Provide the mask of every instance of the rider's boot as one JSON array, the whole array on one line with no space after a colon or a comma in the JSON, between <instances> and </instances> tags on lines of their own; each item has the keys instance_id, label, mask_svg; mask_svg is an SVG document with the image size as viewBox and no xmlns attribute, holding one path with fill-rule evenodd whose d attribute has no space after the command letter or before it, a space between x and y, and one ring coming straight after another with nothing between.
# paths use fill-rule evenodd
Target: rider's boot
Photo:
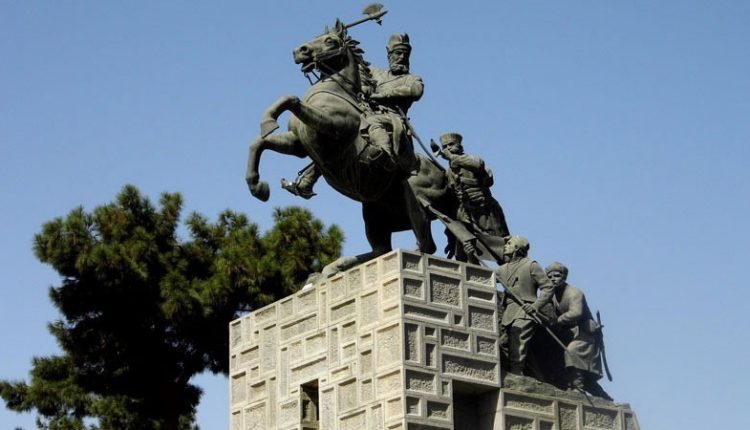
<instances>
[{"instance_id":1,"label":"rider's boot","mask_svg":"<svg viewBox=\"0 0 750 430\"><path fill-rule=\"evenodd\" d=\"M380 151L376 157L372 158L372 161L375 161L383 167L387 171L392 171L396 169L397 165L391 142L391 137L383 126L379 125L373 125L369 127L368 132L371 144Z\"/></svg>"},{"instance_id":2,"label":"rider's boot","mask_svg":"<svg viewBox=\"0 0 750 430\"><path fill-rule=\"evenodd\" d=\"M314 186L321 174L318 170L315 165L311 165L311 166L301 171L294 182L290 182L283 179L281 182L282 188L297 196L301 197L308 200L317 194L313 190Z\"/></svg>"}]
</instances>

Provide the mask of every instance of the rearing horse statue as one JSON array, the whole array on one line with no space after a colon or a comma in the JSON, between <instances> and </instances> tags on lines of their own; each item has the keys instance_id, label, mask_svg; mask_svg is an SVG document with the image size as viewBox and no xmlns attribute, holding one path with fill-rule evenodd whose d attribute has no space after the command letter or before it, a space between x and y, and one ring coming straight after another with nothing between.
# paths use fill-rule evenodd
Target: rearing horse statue
<instances>
[{"instance_id":1,"label":"rearing horse statue","mask_svg":"<svg viewBox=\"0 0 750 430\"><path fill-rule=\"evenodd\" d=\"M261 120L261 135L250 145L246 177L251 194L262 201L268 200L270 192L267 182L260 180L259 168L262 152L268 149L280 153L311 158L329 184L341 193L361 203L367 238L372 250L359 256L342 258L327 270L328 274L350 267L390 251L392 233L409 229L414 230L419 251L434 254L436 247L430 229L431 217L423 207L426 203L448 214L455 213L456 204L454 196L449 191L445 175L441 168L426 158L414 154L411 138L403 130L403 123L392 125L392 138L398 158L408 160L397 168L373 161L368 155L373 148L360 132L365 129L363 117L370 114L366 93L362 87L368 85L369 69L358 42L350 37L345 26L338 20L335 27L318 37L294 49L294 60L306 73L318 69L321 79L310 88L302 99L295 96L283 96L266 110ZM292 113L287 132L272 134L279 126L276 119L286 110Z\"/></svg>"}]
</instances>

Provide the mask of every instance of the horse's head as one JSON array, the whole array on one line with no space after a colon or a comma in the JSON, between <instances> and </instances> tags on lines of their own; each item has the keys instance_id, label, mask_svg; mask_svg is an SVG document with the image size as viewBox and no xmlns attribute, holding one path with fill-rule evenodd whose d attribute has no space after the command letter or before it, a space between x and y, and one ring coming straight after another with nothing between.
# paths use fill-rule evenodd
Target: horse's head
<instances>
[{"instance_id":1,"label":"horse's head","mask_svg":"<svg viewBox=\"0 0 750 430\"><path fill-rule=\"evenodd\" d=\"M293 51L294 60L296 64L300 64L303 72L307 73L317 68L322 74L332 74L338 72L348 65L352 58L357 62L366 64L362 58L362 50L356 46L360 43L349 37L345 25L338 19L332 29L326 28L325 33L300 46Z\"/></svg>"}]
</instances>

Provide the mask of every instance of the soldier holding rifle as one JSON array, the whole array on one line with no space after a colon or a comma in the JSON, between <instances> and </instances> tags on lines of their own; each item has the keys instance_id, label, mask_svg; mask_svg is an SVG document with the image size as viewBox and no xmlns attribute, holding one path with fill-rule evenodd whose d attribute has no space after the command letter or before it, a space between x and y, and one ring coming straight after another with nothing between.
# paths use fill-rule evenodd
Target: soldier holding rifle
<instances>
[{"instance_id":1,"label":"soldier holding rifle","mask_svg":"<svg viewBox=\"0 0 750 430\"><path fill-rule=\"evenodd\" d=\"M510 372L516 374L523 375L526 365L530 342L535 332L537 326L541 321L539 316L542 308L551 301L553 294L553 285L540 265L536 261L529 258L528 253L530 246L528 240L521 236L513 236L504 244L503 251L505 263L497 268L495 272L498 280L504 287L507 292L504 296L505 307L501 322L501 347L508 358Z\"/></svg>"},{"instance_id":2,"label":"soldier holding rifle","mask_svg":"<svg viewBox=\"0 0 750 430\"><path fill-rule=\"evenodd\" d=\"M431 142L431 151L449 162L449 167L446 172L448 183L456 197L459 205L456 217L458 221L464 223L471 232L486 238L485 243L498 242L498 239L506 237L510 234L503 211L500 205L492 195L490 188L494 183L493 173L479 156L464 153L462 142L463 138L460 134L451 132L440 135L441 150L436 143ZM477 263L474 250L474 244L469 243L457 244L453 237L446 249L449 258L455 254L457 260ZM497 255L501 254L501 249L495 249Z\"/></svg>"}]
</instances>

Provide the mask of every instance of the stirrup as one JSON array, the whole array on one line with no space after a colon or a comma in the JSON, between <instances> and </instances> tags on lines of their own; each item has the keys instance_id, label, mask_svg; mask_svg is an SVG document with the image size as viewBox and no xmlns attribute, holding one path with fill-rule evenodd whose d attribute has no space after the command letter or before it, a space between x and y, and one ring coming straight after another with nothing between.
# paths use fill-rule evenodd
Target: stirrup
<instances>
[{"instance_id":1,"label":"stirrup","mask_svg":"<svg viewBox=\"0 0 750 430\"><path fill-rule=\"evenodd\" d=\"M309 199L318 194L309 189L304 189L299 186L298 182L290 182L283 178L281 180L281 187L294 195L301 197L305 199Z\"/></svg>"}]
</instances>

